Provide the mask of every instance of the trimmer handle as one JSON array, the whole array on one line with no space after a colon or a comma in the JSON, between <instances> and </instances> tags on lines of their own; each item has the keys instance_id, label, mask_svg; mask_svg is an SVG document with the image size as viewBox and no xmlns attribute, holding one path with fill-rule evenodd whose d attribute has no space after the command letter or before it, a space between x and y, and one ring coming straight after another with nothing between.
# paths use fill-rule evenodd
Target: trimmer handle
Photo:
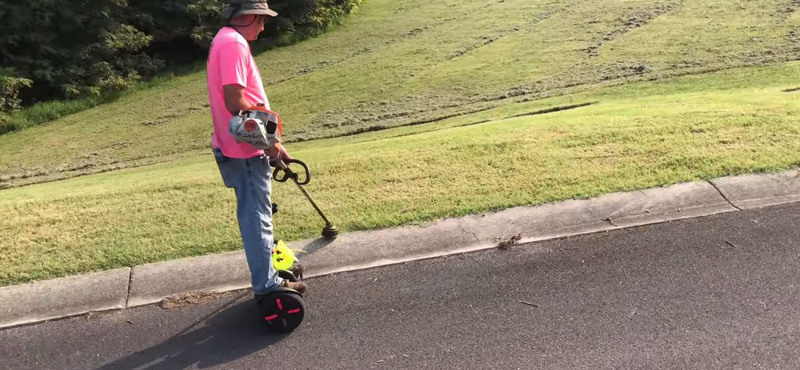
<instances>
[{"instance_id":1,"label":"trimmer handle","mask_svg":"<svg viewBox=\"0 0 800 370\"><path fill-rule=\"evenodd\" d=\"M299 185L306 185L310 183L311 177L310 170L306 163L297 159L293 159L285 163L282 159L277 159L273 176L275 181L283 183L291 179ZM303 181L300 181L300 176L288 167L292 162L302 166L305 172L305 177Z\"/></svg>"}]
</instances>

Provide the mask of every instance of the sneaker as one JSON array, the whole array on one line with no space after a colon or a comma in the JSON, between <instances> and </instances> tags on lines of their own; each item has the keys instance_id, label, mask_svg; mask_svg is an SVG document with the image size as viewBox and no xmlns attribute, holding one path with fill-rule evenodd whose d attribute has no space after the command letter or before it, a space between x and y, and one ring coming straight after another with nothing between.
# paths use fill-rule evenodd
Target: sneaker
<instances>
[{"instance_id":1,"label":"sneaker","mask_svg":"<svg viewBox=\"0 0 800 370\"><path fill-rule=\"evenodd\" d=\"M306 292L307 288L307 284L303 282L292 282L284 279L280 286L287 288L292 289L302 294Z\"/></svg>"}]
</instances>

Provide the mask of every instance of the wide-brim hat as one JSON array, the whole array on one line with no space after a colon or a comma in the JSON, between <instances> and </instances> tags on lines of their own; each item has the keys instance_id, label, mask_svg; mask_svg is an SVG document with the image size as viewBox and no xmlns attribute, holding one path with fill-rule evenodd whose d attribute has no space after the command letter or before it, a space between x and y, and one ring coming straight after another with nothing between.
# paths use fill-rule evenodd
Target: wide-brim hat
<instances>
[{"instance_id":1,"label":"wide-brim hat","mask_svg":"<svg viewBox=\"0 0 800 370\"><path fill-rule=\"evenodd\" d=\"M221 17L225 19L231 19L236 16L241 15L266 15L274 17L279 14L270 9L266 0L230 0L229 6L221 13Z\"/></svg>"}]
</instances>

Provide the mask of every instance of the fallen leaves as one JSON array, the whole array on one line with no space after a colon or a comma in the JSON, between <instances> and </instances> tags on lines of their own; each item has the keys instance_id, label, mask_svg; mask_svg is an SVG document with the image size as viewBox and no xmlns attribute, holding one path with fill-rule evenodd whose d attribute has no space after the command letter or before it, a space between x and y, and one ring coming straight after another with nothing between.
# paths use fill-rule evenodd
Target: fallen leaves
<instances>
[{"instance_id":1,"label":"fallen leaves","mask_svg":"<svg viewBox=\"0 0 800 370\"><path fill-rule=\"evenodd\" d=\"M502 250L507 250L514 246L519 244L519 242L522 238L522 234L518 234L516 235L511 237L510 239L506 240L500 242L497 247Z\"/></svg>"}]
</instances>

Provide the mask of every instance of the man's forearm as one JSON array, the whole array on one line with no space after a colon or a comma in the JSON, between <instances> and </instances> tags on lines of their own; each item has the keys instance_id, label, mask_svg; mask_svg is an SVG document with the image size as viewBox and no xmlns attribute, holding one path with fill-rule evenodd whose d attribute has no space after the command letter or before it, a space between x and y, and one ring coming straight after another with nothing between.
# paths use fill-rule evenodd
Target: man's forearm
<instances>
[{"instance_id":1,"label":"man's forearm","mask_svg":"<svg viewBox=\"0 0 800 370\"><path fill-rule=\"evenodd\" d=\"M238 85L226 85L223 87L224 91L224 96L225 104L226 108L230 113L235 115L237 112L251 108L254 105L245 98L245 87Z\"/></svg>"},{"instance_id":2,"label":"man's forearm","mask_svg":"<svg viewBox=\"0 0 800 370\"><path fill-rule=\"evenodd\" d=\"M254 105L249 102L243 97L239 97L241 98L230 101L226 100L226 107L230 113L235 115L240 111L249 109Z\"/></svg>"}]
</instances>

